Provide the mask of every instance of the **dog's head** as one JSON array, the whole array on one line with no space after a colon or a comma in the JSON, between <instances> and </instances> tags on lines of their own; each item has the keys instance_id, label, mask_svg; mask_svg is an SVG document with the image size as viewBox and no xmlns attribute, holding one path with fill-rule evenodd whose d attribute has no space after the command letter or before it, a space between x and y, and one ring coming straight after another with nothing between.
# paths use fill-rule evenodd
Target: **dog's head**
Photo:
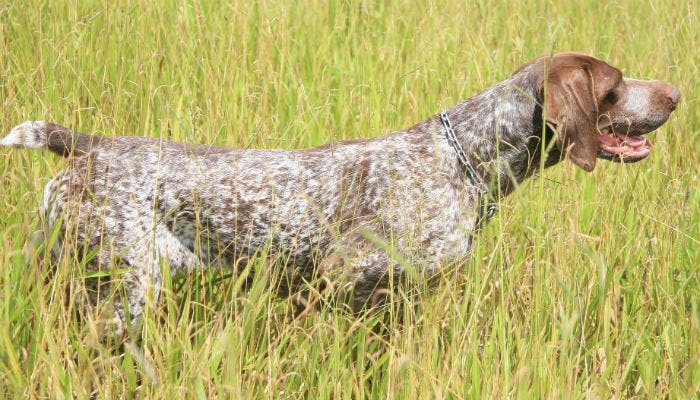
<instances>
[{"instance_id":1,"label":"dog's head","mask_svg":"<svg viewBox=\"0 0 700 400\"><path fill-rule=\"evenodd\" d=\"M639 161L649 155L651 142L643 136L661 126L678 104L680 93L674 86L660 81L648 81L624 78L619 70L596 58L578 53L562 53L547 57L541 57L521 68L516 74L531 65L541 72L539 95L547 126L555 132L558 150L578 166L587 171L593 171L597 158L626 163Z\"/></svg>"}]
</instances>

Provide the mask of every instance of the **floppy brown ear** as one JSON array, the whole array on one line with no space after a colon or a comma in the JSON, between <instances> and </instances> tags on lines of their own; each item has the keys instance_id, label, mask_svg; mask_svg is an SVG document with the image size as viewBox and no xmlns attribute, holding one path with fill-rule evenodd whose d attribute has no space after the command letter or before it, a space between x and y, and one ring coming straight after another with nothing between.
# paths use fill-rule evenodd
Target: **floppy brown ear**
<instances>
[{"instance_id":1,"label":"floppy brown ear","mask_svg":"<svg viewBox=\"0 0 700 400\"><path fill-rule=\"evenodd\" d=\"M575 164L588 172L594 170L599 144L597 125L598 113L598 106L594 91L593 75L586 65L572 65L570 66L553 66L549 72L544 98L545 116L548 126L557 133L557 144L561 152Z\"/></svg>"}]
</instances>

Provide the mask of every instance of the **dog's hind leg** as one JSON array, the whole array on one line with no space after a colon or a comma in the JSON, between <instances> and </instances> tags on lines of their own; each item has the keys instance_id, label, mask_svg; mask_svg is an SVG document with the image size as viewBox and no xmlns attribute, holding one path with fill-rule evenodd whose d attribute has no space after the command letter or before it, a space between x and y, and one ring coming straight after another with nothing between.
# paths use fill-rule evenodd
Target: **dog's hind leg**
<instances>
[{"instance_id":1,"label":"dog's hind leg","mask_svg":"<svg viewBox=\"0 0 700 400\"><path fill-rule=\"evenodd\" d=\"M129 329L139 327L147 303L155 304L160 294L163 281L163 271L168 269L172 275L181 270L198 268L202 262L187 248L163 225L159 224L150 233L146 233L138 242L137 246L128 247L122 250L122 254L117 255L119 261L115 279L123 287L122 296L117 295L113 304L113 319L116 337L124 337Z\"/></svg>"}]
</instances>

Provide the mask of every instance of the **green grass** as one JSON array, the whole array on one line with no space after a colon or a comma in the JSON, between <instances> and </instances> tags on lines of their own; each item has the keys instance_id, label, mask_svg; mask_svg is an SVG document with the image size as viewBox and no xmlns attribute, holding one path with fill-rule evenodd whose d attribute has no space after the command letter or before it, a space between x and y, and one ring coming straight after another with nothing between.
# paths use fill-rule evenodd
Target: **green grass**
<instances>
[{"instance_id":1,"label":"green grass","mask_svg":"<svg viewBox=\"0 0 700 400\"><path fill-rule=\"evenodd\" d=\"M632 76L661 79L676 84L685 97L670 121L651 137L656 145L650 158L636 165L602 163L589 175L564 162L530 181L504 202L498 215L480 237L469 260L444 278L433 294L420 294L420 307L356 318L329 307L293 322L286 303L271 297L264 275L244 294L225 273L201 274L168 282L158 305L147 311L140 348L119 351L98 341L94 324L77 324L63 303L74 298L61 289L75 283L77 260L65 260L53 269L23 255L22 248L34 229L43 186L65 163L45 153L0 149L0 365L0 397L102 398L472 398L495 397L534 398L690 398L700 395L700 156L700 118L697 49L700 45L700 4L696 1L544 2L461 2L385 1L373 5L341 1L273 2L151 2L5 2L0 5L0 127L6 131L23 120L43 119L99 134L149 135L177 140L234 146L300 148L342 139L382 135L409 126L501 80L528 59L555 51L578 50L603 58Z\"/></svg>"}]
</instances>

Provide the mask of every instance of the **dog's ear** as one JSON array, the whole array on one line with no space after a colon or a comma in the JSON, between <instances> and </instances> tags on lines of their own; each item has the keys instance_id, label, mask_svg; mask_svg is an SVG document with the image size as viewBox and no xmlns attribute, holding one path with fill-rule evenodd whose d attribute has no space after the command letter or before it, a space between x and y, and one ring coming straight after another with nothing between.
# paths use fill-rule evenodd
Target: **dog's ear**
<instances>
[{"instance_id":1,"label":"dog's ear","mask_svg":"<svg viewBox=\"0 0 700 400\"><path fill-rule=\"evenodd\" d=\"M589 65L585 64L572 63L563 65L550 65L547 82L543 83L542 92L546 124L557 133L557 144L561 152L575 164L588 172L592 171L595 167L599 143L597 124L599 110L596 98L594 77Z\"/></svg>"}]
</instances>

